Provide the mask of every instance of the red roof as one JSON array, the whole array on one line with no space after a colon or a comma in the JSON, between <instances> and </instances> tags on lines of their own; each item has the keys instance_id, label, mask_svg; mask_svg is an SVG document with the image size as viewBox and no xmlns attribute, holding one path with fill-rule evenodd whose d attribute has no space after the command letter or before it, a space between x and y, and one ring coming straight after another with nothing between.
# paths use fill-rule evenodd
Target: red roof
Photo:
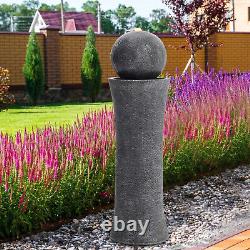
<instances>
[{"instance_id":1,"label":"red roof","mask_svg":"<svg viewBox=\"0 0 250 250\"><path fill-rule=\"evenodd\" d=\"M92 13L78 12L64 12L65 31L86 31L88 27L88 26L92 26L95 32L97 32L98 28L97 21L95 17ZM58 11L39 11L39 12L43 19L46 25L50 28L56 28L60 29L61 27L61 13Z\"/></svg>"}]
</instances>

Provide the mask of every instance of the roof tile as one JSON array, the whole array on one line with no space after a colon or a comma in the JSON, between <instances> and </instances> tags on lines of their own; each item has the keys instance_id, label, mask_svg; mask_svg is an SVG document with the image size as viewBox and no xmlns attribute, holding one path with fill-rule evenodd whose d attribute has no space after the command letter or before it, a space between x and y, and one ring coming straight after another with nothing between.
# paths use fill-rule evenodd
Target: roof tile
<instances>
[{"instance_id":1,"label":"roof tile","mask_svg":"<svg viewBox=\"0 0 250 250\"><path fill-rule=\"evenodd\" d=\"M92 13L80 12L64 12L65 28L66 31L75 31L73 30L81 31L79 30L86 31L88 27L88 26L92 26L95 32L97 32L98 27L96 18L95 17ZM51 28L60 28L61 26L61 13L58 11L39 11L39 12L43 19L46 24L47 25ZM75 30L74 28L75 25Z\"/></svg>"}]
</instances>

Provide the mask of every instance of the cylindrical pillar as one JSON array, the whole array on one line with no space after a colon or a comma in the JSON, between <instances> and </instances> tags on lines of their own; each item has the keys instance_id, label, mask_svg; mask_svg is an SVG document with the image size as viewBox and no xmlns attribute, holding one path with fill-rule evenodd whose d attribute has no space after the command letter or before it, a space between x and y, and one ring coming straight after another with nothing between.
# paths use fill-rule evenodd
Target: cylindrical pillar
<instances>
[{"instance_id":1,"label":"cylindrical pillar","mask_svg":"<svg viewBox=\"0 0 250 250\"><path fill-rule=\"evenodd\" d=\"M114 107L116 131L116 154L115 215L117 219L124 221L127 226L131 220L137 221L137 231L128 231L127 228L123 231L114 231L114 225L111 234L111 238L117 242L132 245L151 245L160 243L166 241L167 237L167 231L163 208L163 156L162 152L163 142L163 127L168 81L167 79L137 80L123 80L119 78L114 78L109 80ZM140 235L142 231L138 221L140 220L144 226L147 220L150 220L144 235Z\"/></svg>"}]
</instances>

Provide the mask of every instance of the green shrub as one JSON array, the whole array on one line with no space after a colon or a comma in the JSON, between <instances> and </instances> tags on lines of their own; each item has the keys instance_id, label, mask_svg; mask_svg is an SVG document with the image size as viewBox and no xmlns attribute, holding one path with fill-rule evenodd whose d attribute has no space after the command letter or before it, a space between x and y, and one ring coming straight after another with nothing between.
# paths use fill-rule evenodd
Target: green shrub
<instances>
[{"instance_id":1,"label":"green shrub","mask_svg":"<svg viewBox=\"0 0 250 250\"><path fill-rule=\"evenodd\" d=\"M25 62L23 69L23 73L25 78L27 92L33 105L36 105L39 98L43 93L44 91L44 69L40 50L38 42L36 36L35 31L30 34L29 40L27 46Z\"/></svg>"},{"instance_id":2,"label":"green shrub","mask_svg":"<svg viewBox=\"0 0 250 250\"><path fill-rule=\"evenodd\" d=\"M189 181L197 179L204 175L210 175L215 174L229 168L235 167L241 164L250 164L250 132L248 126L248 124L242 123L232 137L223 140L219 143L216 139L204 140L181 140L179 147L172 151L169 151L164 158L164 162L163 166L164 172L164 188L166 189L176 184L183 184Z\"/></svg>"},{"instance_id":3,"label":"green shrub","mask_svg":"<svg viewBox=\"0 0 250 250\"><path fill-rule=\"evenodd\" d=\"M95 34L93 29L92 26L89 26L86 38L86 45L83 53L81 67L81 78L83 86L83 92L84 96L87 96L93 102L95 102L97 96L100 90L101 84L101 70L98 53L96 48L95 45Z\"/></svg>"},{"instance_id":4,"label":"green shrub","mask_svg":"<svg viewBox=\"0 0 250 250\"><path fill-rule=\"evenodd\" d=\"M8 105L14 103L14 99L13 95L12 95L8 92L9 88L9 81L10 83L9 76L9 71L6 69L0 67L0 111L5 110L6 110Z\"/></svg>"}]
</instances>

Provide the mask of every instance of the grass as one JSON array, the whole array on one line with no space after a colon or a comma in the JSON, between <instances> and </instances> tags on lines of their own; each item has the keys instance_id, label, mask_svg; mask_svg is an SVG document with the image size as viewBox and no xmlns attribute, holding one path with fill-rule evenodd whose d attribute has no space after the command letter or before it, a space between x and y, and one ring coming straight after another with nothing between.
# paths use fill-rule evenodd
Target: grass
<instances>
[{"instance_id":1,"label":"grass","mask_svg":"<svg viewBox=\"0 0 250 250\"><path fill-rule=\"evenodd\" d=\"M42 106L14 106L10 108L6 111L0 112L0 132L9 133L7 134L13 135L19 130L23 131L25 128L30 131L34 128L43 128L47 124L58 126L68 124L72 124L76 119L77 115L80 117L85 113L103 108L105 105L109 108L113 107L111 102L103 102L101 103L83 103L61 104L57 104Z\"/></svg>"}]
</instances>

